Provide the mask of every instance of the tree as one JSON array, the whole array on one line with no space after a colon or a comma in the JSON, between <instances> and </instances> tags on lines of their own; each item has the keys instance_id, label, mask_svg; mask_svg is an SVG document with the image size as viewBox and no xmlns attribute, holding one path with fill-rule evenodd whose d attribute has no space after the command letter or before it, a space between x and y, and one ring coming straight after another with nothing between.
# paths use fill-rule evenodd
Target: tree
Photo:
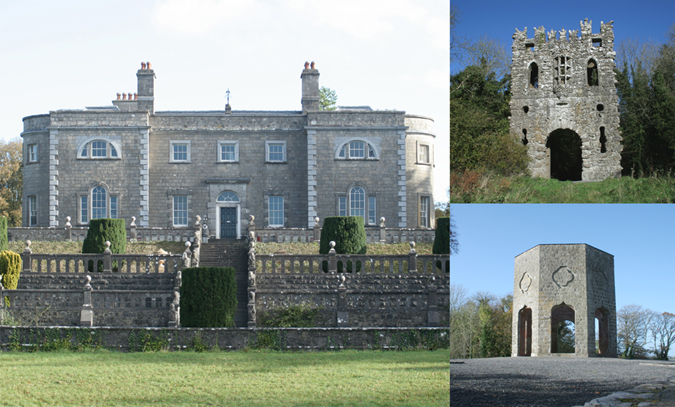
<instances>
[{"instance_id":1,"label":"tree","mask_svg":"<svg viewBox=\"0 0 675 407\"><path fill-rule=\"evenodd\" d=\"M656 358L660 360L668 360L668 354L673 343L675 343L675 315L671 313L666 312L654 316L650 329L651 329L654 346L653 352Z\"/></svg>"},{"instance_id":2,"label":"tree","mask_svg":"<svg viewBox=\"0 0 675 407\"><path fill-rule=\"evenodd\" d=\"M618 346L622 357L629 358L646 358L648 350L645 347L654 313L648 309L644 309L638 305L626 305L619 310L617 314Z\"/></svg>"},{"instance_id":3,"label":"tree","mask_svg":"<svg viewBox=\"0 0 675 407\"><path fill-rule=\"evenodd\" d=\"M0 215L8 218L8 226L16 227L21 226L22 220L23 171L22 154L23 142L19 139L15 139L8 142L0 141Z\"/></svg>"},{"instance_id":4,"label":"tree","mask_svg":"<svg viewBox=\"0 0 675 407\"><path fill-rule=\"evenodd\" d=\"M320 87L320 93L319 110L324 111L329 111L336 110L337 96L336 92L326 87Z\"/></svg>"}]
</instances>

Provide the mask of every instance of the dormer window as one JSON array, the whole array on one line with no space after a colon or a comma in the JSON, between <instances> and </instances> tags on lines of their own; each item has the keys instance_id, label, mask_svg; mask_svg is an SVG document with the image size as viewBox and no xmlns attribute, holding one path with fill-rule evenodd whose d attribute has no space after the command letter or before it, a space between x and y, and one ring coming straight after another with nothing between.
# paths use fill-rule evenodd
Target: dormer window
<instances>
[{"instance_id":1,"label":"dormer window","mask_svg":"<svg viewBox=\"0 0 675 407\"><path fill-rule=\"evenodd\" d=\"M358 140L353 140L343 144L340 148L336 158L341 159L377 159L378 157L377 151L373 145L364 141Z\"/></svg>"},{"instance_id":2,"label":"dormer window","mask_svg":"<svg viewBox=\"0 0 675 407\"><path fill-rule=\"evenodd\" d=\"M80 149L78 154L78 158L82 159L86 158L91 159L116 159L120 158L118 150L113 143L105 140L93 140L83 144Z\"/></svg>"}]
</instances>

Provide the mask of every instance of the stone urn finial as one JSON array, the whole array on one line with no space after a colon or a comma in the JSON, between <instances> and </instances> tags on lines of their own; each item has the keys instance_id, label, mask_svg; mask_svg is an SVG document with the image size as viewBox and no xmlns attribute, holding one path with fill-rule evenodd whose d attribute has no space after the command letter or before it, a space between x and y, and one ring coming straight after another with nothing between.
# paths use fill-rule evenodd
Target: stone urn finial
<instances>
[{"instance_id":1,"label":"stone urn finial","mask_svg":"<svg viewBox=\"0 0 675 407\"><path fill-rule=\"evenodd\" d=\"M385 217L381 217L380 220L380 227L383 227L384 229L385 225Z\"/></svg>"},{"instance_id":2,"label":"stone urn finial","mask_svg":"<svg viewBox=\"0 0 675 407\"><path fill-rule=\"evenodd\" d=\"M109 249L111 245L111 242L109 241L105 241L106 250L107 249Z\"/></svg>"}]
</instances>

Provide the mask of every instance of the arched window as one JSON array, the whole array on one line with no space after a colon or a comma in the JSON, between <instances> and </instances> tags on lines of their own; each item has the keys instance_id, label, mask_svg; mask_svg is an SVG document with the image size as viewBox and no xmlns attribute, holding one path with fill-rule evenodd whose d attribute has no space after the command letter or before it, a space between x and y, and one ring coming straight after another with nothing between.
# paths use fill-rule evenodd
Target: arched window
<instances>
[{"instance_id":1,"label":"arched window","mask_svg":"<svg viewBox=\"0 0 675 407\"><path fill-rule=\"evenodd\" d=\"M240 200L237 194L231 191L224 191L218 196L217 201L218 202L239 202Z\"/></svg>"},{"instance_id":2,"label":"arched window","mask_svg":"<svg viewBox=\"0 0 675 407\"><path fill-rule=\"evenodd\" d=\"M92 198L91 200L92 214L91 219L107 218L107 206L106 191L104 187L98 186L93 189L91 194Z\"/></svg>"},{"instance_id":3,"label":"arched window","mask_svg":"<svg viewBox=\"0 0 675 407\"><path fill-rule=\"evenodd\" d=\"M339 159L378 159L379 155L377 149L369 142L361 140L351 140L339 146L337 151L336 158Z\"/></svg>"},{"instance_id":4,"label":"arched window","mask_svg":"<svg viewBox=\"0 0 675 407\"><path fill-rule=\"evenodd\" d=\"M118 149L112 142L104 140L89 140L79 147L78 159L116 159L120 158Z\"/></svg>"},{"instance_id":5,"label":"arched window","mask_svg":"<svg viewBox=\"0 0 675 407\"><path fill-rule=\"evenodd\" d=\"M598 68L597 63L594 59L590 59L588 62L587 67L587 80L588 86L598 86Z\"/></svg>"},{"instance_id":6,"label":"arched window","mask_svg":"<svg viewBox=\"0 0 675 407\"><path fill-rule=\"evenodd\" d=\"M531 88L538 88L538 67L536 63L532 62L529 66L529 70L528 68L529 74L529 82L528 87Z\"/></svg>"},{"instance_id":7,"label":"arched window","mask_svg":"<svg viewBox=\"0 0 675 407\"><path fill-rule=\"evenodd\" d=\"M103 186L96 186L90 191L88 195L83 195L79 196L79 211L78 218L80 224L87 224L90 219L109 218L115 219L119 217L119 196L116 194L112 194Z\"/></svg>"},{"instance_id":8,"label":"arched window","mask_svg":"<svg viewBox=\"0 0 675 407\"><path fill-rule=\"evenodd\" d=\"M372 226L376 225L377 217L377 198L375 194L366 193L366 188L359 186L353 186L347 190L347 193L338 194L337 201L337 216L359 216L364 218L364 224Z\"/></svg>"},{"instance_id":9,"label":"arched window","mask_svg":"<svg viewBox=\"0 0 675 407\"><path fill-rule=\"evenodd\" d=\"M365 218L365 190L361 187L353 187L350 191L350 216L359 216Z\"/></svg>"}]
</instances>

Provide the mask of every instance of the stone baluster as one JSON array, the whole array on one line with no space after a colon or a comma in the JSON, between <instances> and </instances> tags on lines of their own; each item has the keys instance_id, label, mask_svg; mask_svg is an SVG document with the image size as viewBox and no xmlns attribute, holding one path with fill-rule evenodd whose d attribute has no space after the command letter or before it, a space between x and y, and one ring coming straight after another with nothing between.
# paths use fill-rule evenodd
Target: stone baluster
<instances>
[{"instance_id":1,"label":"stone baluster","mask_svg":"<svg viewBox=\"0 0 675 407\"><path fill-rule=\"evenodd\" d=\"M435 284L435 276L431 276L429 285L428 286L428 302L427 300L428 308L428 327L438 327L440 323L440 318L438 309L437 304L437 287Z\"/></svg>"},{"instance_id":2,"label":"stone baluster","mask_svg":"<svg viewBox=\"0 0 675 407\"><path fill-rule=\"evenodd\" d=\"M188 240L185 244L186 248L182 256L184 267L191 267L191 263L192 253L190 250L191 243Z\"/></svg>"},{"instance_id":3,"label":"stone baluster","mask_svg":"<svg viewBox=\"0 0 675 407\"><path fill-rule=\"evenodd\" d=\"M415 249L415 243L416 242L412 241L409 243L411 248L409 252L409 273L417 273L417 253Z\"/></svg>"},{"instance_id":4,"label":"stone baluster","mask_svg":"<svg viewBox=\"0 0 675 407\"><path fill-rule=\"evenodd\" d=\"M129 226L129 237L131 241L136 241L137 239L137 226L135 222L136 218L137 217L133 216L131 218L131 223Z\"/></svg>"},{"instance_id":5,"label":"stone baluster","mask_svg":"<svg viewBox=\"0 0 675 407\"><path fill-rule=\"evenodd\" d=\"M200 251L202 236L201 218L198 214L196 217L196 221L194 225L194 242L192 248L192 267L198 267L200 260Z\"/></svg>"},{"instance_id":6,"label":"stone baluster","mask_svg":"<svg viewBox=\"0 0 675 407\"><path fill-rule=\"evenodd\" d=\"M329 272L332 273L336 273L337 271L337 263L335 247L336 243L334 241L330 241L329 243L330 249L328 254L329 258Z\"/></svg>"},{"instance_id":7,"label":"stone baluster","mask_svg":"<svg viewBox=\"0 0 675 407\"><path fill-rule=\"evenodd\" d=\"M382 244L386 244L386 233L385 218L381 216L380 220L379 231L379 243Z\"/></svg>"},{"instance_id":8,"label":"stone baluster","mask_svg":"<svg viewBox=\"0 0 675 407\"><path fill-rule=\"evenodd\" d=\"M255 247L254 231L248 233L253 236L249 240L248 263L248 302L247 306L248 312L248 317L247 326L250 328L255 328L257 324L255 297L257 287L256 282L256 270Z\"/></svg>"},{"instance_id":9,"label":"stone baluster","mask_svg":"<svg viewBox=\"0 0 675 407\"><path fill-rule=\"evenodd\" d=\"M70 216L66 216L66 219L67 221L65 225L65 240L68 241L72 241L72 224L70 223L71 219L71 217Z\"/></svg>"},{"instance_id":10,"label":"stone baluster","mask_svg":"<svg viewBox=\"0 0 675 407\"><path fill-rule=\"evenodd\" d=\"M338 297L337 320L337 327L349 327L349 321L347 309L347 296L345 282L345 277L343 273L339 277L340 284L338 288Z\"/></svg>"},{"instance_id":11,"label":"stone baluster","mask_svg":"<svg viewBox=\"0 0 675 407\"><path fill-rule=\"evenodd\" d=\"M30 249L31 241L27 239L26 243L26 247L23 252L22 256L23 266L23 272L31 272L32 270L32 250Z\"/></svg>"},{"instance_id":12,"label":"stone baluster","mask_svg":"<svg viewBox=\"0 0 675 407\"><path fill-rule=\"evenodd\" d=\"M250 240L254 240L256 239L255 234L255 224L254 219L255 221L255 216L253 215L249 215L248 234L248 236Z\"/></svg>"},{"instance_id":13,"label":"stone baluster","mask_svg":"<svg viewBox=\"0 0 675 407\"><path fill-rule=\"evenodd\" d=\"M84 299L83 304L81 308L80 326L86 326L90 327L93 326L93 322L94 314L93 316L92 296L91 275L85 275L86 282L84 288L83 295L84 293ZM107 242L109 246L109 242Z\"/></svg>"},{"instance_id":14,"label":"stone baluster","mask_svg":"<svg viewBox=\"0 0 675 407\"><path fill-rule=\"evenodd\" d=\"M107 241L105 243L106 248L103 253L104 257L103 262L103 272L106 273L111 273L112 271L112 262L111 257L112 253L110 249L111 242Z\"/></svg>"},{"instance_id":15,"label":"stone baluster","mask_svg":"<svg viewBox=\"0 0 675 407\"><path fill-rule=\"evenodd\" d=\"M313 229L313 238L315 243L319 243L320 242L321 230L320 221L319 217L315 217L314 220L315 221Z\"/></svg>"}]
</instances>

